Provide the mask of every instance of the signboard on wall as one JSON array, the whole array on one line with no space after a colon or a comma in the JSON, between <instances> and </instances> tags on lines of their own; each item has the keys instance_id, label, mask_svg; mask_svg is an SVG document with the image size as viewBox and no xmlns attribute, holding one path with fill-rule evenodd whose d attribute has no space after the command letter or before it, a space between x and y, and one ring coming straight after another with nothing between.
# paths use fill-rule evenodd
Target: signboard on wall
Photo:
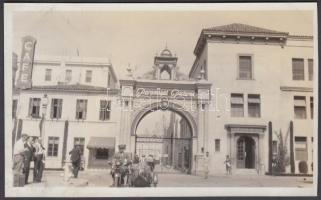
<instances>
[{"instance_id":1,"label":"signboard on wall","mask_svg":"<svg viewBox=\"0 0 321 200\"><path fill-rule=\"evenodd\" d=\"M36 39L30 36L26 36L22 38L22 49L20 63L19 75L17 83L17 87L23 89L31 88L32 84L32 73L34 57L35 47L36 43Z\"/></svg>"},{"instance_id":2,"label":"signboard on wall","mask_svg":"<svg viewBox=\"0 0 321 200\"><path fill-rule=\"evenodd\" d=\"M152 88L137 88L136 91L136 97L144 97L159 96L163 96L172 98L179 97L195 97L196 94L194 90L168 89L159 88L155 88L151 89Z\"/></svg>"}]
</instances>

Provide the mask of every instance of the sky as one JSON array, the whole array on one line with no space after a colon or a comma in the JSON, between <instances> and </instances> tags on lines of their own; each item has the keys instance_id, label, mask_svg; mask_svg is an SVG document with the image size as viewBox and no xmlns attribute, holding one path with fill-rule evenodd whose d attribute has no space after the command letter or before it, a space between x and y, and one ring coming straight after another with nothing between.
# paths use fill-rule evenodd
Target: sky
<instances>
[{"instance_id":1,"label":"sky","mask_svg":"<svg viewBox=\"0 0 321 200\"><path fill-rule=\"evenodd\" d=\"M242 23L269 29L287 32L296 35L313 35L313 11L235 11L231 10L223 11L131 11L75 11L71 12L55 11L52 9L43 9L43 11L29 12L21 11L13 13L12 30L12 37L13 51L19 55L21 52L21 38L26 35L31 35L37 39L36 52L36 57L41 58L41 56L77 56L77 49L80 57L104 57L112 63L119 79L125 76L128 65L136 69L135 74L141 74L152 69L154 56L162 51L167 46L178 58L178 66L183 73L188 74L195 58L193 51L202 29L215 26L225 25L233 23Z\"/></svg>"}]
</instances>

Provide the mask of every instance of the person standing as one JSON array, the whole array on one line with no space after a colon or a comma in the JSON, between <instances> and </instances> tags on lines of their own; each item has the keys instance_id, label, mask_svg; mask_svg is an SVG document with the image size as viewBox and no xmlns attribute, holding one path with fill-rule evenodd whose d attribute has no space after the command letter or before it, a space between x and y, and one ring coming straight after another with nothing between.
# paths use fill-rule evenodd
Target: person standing
<instances>
[{"instance_id":1,"label":"person standing","mask_svg":"<svg viewBox=\"0 0 321 200\"><path fill-rule=\"evenodd\" d=\"M231 174L231 160L229 156L230 155L226 155L226 160L224 161L226 168L226 174L229 175Z\"/></svg>"},{"instance_id":2,"label":"person standing","mask_svg":"<svg viewBox=\"0 0 321 200\"><path fill-rule=\"evenodd\" d=\"M41 182L44 168L45 166L45 149L42 144L42 139L40 138L35 138L34 146L35 150L34 168L33 181L34 182Z\"/></svg>"},{"instance_id":3,"label":"person standing","mask_svg":"<svg viewBox=\"0 0 321 200\"><path fill-rule=\"evenodd\" d=\"M29 136L27 140L24 145L25 148L29 150L25 151L24 162L24 171L23 169L25 176L25 184L28 184L28 180L30 169L30 163L33 159L34 161L34 153L35 151L33 145L33 138Z\"/></svg>"},{"instance_id":4,"label":"person standing","mask_svg":"<svg viewBox=\"0 0 321 200\"><path fill-rule=\"evenodd\" d=\"M14 186L20 186L20 184L15 182L18 180L17 179L17 177L23 175L24 161L24 157L25 151L29 150L25 148L24 145L28 137L28 135L26 134L22 134L20 139L16 142L14 146L13 157L13 165L12 170L13 168L14 182Z\"/></svg>"},{"instance_id":5,"label":"person standing","mask_svg":"<svg viewBox=\"0 0 321 200\"><path fill-rule=\"evenodd\" d=\"M204 166L204 178L207 179L208 178L209 170L210 159L209 156L209 152L206 152L206 154L204 158L204 164L203 162Z\"/></svg>"},{"instance_id":6,"label":"person standing","mask_svg":"<svg viewBox=\"0 0 321 200\"><path fill-rule=\"evenodd\" d=\"M125 152L126 146L125 144L119 144L118 147L119 151L114 154L113 163L111 173L113 180L113 184L111 185L115 185L115 182L114 171L116 167L116 162L120 162L121 166L121 171L120 169L121 177L121 184L124 184L124 179L126 174L127 166L125 166L126 163L131 162L131 159L129 155Z\"/></svg>"},{"instance_id":7,"label":"person standing","mask_svg":"<svg viewBox=\"0 0 321 200\"><path fill-rule=\"evenodd\" d=\"M79 146L75 146L69 153L69 155L71 155L70 159L72 163L73 169L74 178L77 178L78 177L78 173L80 168L81 160L81 152Z\"/></svg>"}]
</instances>

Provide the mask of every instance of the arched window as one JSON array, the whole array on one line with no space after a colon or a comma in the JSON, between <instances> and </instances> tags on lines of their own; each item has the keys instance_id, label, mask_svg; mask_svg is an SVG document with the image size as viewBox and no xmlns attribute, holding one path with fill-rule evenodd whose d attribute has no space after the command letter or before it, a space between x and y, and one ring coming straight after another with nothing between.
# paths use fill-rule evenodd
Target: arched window
<instances>
[{"instance_id":1,"label":"arched window","mask_svg":"<svg viewBox=\"0 0 321 200\"><path fill-rule=\"evenodd\" d=\"M171 71L169 67L167 66L169 65L166 65L161 69L160 74L160 79L163 80L170 80L171 78Z\"/></svg>"}]
</instances>

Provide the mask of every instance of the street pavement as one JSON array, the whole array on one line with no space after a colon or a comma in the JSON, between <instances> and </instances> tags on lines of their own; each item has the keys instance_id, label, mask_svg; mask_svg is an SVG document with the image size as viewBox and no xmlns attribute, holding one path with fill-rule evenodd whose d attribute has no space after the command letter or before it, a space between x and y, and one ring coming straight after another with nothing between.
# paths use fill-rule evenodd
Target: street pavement
<instances>
[{"instance_id":1,"label":"street pavement","mask_svg":"<svg viewBox=\"0 0 321 200\"><path fill-rule=\"evenodd\" d=\"M165 174L159 174L159 182L158 187L313 187L312 177L267 176L263 175L221 175L211 176L207 179L201 176L183 174L171 173ZM84 171L80 171L77 180L72 179L69 183L64 182L63 171L45 171L44 174L42 183L31 183L25 186L27 187L45 187L68 186L84 186L86 185L92 187L98 186L101 187L109 187L112 183L112 179L110 174L108 170L88 170ZM32 178L32 172L29 176L29 180L33 179Z\"/></svg>"}]
</instances>

